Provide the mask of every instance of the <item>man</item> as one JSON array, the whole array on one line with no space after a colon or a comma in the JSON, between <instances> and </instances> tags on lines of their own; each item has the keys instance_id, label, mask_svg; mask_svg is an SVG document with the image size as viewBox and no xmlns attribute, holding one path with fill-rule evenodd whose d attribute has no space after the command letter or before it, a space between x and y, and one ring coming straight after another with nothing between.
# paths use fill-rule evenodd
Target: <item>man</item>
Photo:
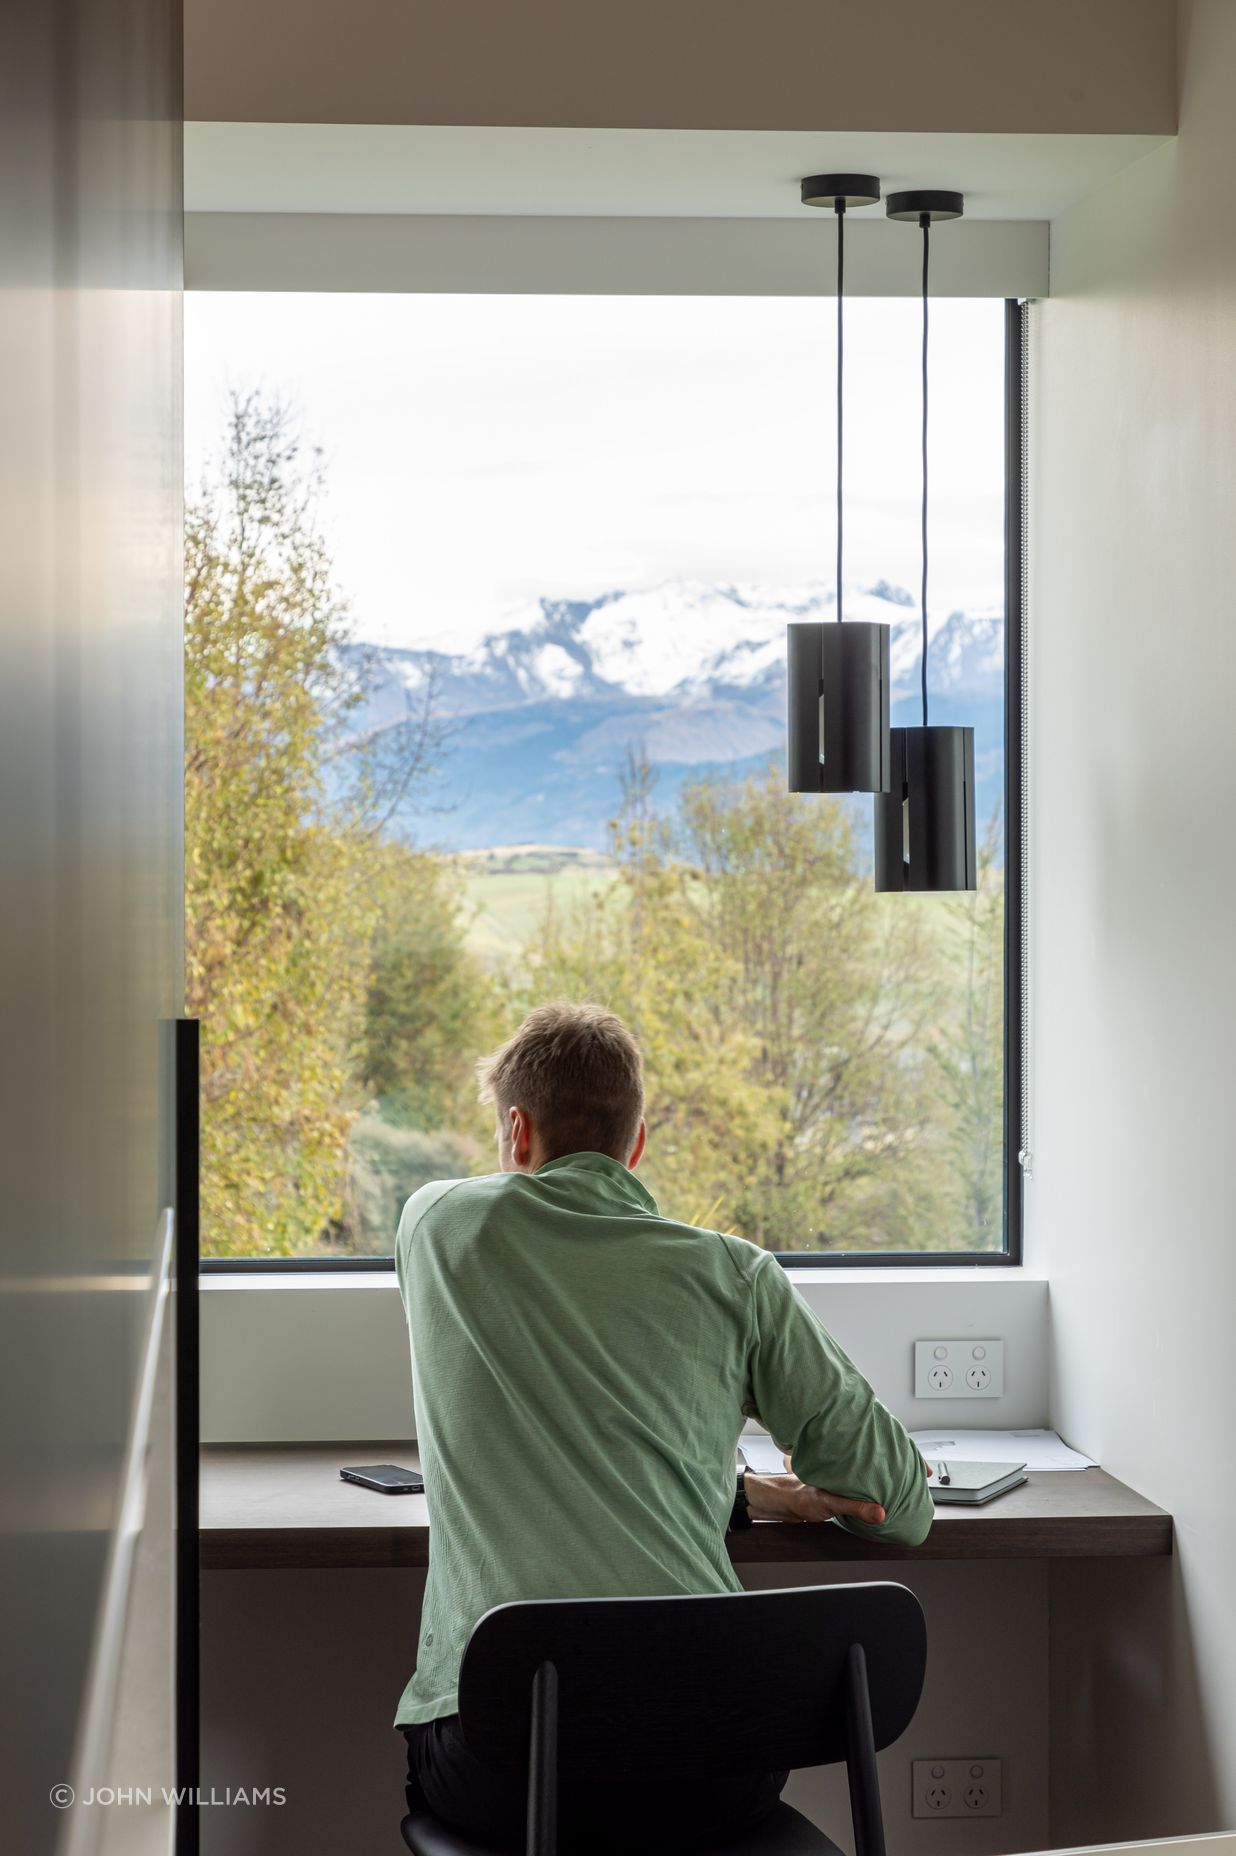
<instances>
[{"instance_id":1,"label":"man","mask_svg":"<svg viewBox=\"0 0 1236 1856\"><path fill-rule=\"evenodd\" d=\"M925 1466L908 1437L789 1283L775 1259L751 1243L665 1219L635 1174L646 1143L641 1055L619 1019L592 1004L541 1006L480 1069L482 1097L496 1108L499 1173L425 1186L407 1202L398 1228L397 1271L410 1329L418 1434L433 1526L417 1665L396 1712L409 1744L409 1779L441 1818L478 1837L518 1843L525 1813L522 1787L484 1769L461 1740L457 1712L458 1667L471 1628L491 1606L518 1599L737 1592L724 1542L735 1499L735 1446L746 1417L757 1417L790 1454L794 1475L744 1478L748 1507L755 1518L830 1519L857 1534L918 1545L933 1519ZM640 1849L685 1851L742 1831L775 1805L784 1775L720 1775L706 1787L640 1788ZM588 1851L631 1847L629 1799L566 1786L560 1804L564 1833Z\"/></svg>"}]
</instances>

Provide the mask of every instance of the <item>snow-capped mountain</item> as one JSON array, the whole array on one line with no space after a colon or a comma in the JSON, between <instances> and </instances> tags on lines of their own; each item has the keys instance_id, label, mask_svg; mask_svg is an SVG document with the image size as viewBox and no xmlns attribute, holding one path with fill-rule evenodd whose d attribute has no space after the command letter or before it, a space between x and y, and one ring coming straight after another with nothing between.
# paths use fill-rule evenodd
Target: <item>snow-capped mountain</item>
<instances>
[{"instance_id":1,"label":"snow-capped mountain","mask_svg":"<svg viewBox=\"0 0 1236 1856\"><path fill-rule=\"evenodd\" d=\"M371 654L367 702L355 725L366 734L404 719L432 685L436 710L452 727L433 795L434 815L401 821L406 834L459 849L526 842L602 846L618 790L617 775L632 748L646 752L658 771L658 799L667 805L684 779L749 768L785 751L785 627L788 622L833 617L833 595L817 586L778 591L678 582L583 601L543 599L467 652L360 647ZM931 624L929 667L932 720L974 722L983 807L989 813L1002 776L1003 613L952 613ZM882 583L846 594L844 617L890 623L894 722L918 721L920 623L910 594Z\"/></svg>"}]
</instances>

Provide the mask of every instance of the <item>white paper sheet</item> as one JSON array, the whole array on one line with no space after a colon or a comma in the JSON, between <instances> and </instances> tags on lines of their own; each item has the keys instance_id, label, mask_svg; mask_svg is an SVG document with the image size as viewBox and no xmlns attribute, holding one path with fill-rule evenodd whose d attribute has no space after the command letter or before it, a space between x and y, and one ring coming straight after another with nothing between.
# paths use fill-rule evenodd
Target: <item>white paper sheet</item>
<instances>
[{"instance_id":1,"label":"white paper sheet","mask_svg":"<svg viewBox=\"0 0 1236 1856\"><path fill-rule=\"evenodd\" d=\"M747 1468L757 1475L785 1474L785 1469L782 1450L771 1437L764 1433L745 1434L739 1438L739 1449Z\"/></svg>"},{"instance_id":2,"label":"white paper sheet","mask_svg":"<svg viewBox=\"0 0 1236 1856\"><path fill-rule=\"evenodd\" d=\"M943 1428L918 1431L909 1434L922 1454L933 1461L942 1457L960 1462L1022 1461L1029 1471L1075 1471L1097 1466L1095 1460L1072 1449L1054 1431L1043 1429L1005 1430Z\"/></svg>"}]
</instances>

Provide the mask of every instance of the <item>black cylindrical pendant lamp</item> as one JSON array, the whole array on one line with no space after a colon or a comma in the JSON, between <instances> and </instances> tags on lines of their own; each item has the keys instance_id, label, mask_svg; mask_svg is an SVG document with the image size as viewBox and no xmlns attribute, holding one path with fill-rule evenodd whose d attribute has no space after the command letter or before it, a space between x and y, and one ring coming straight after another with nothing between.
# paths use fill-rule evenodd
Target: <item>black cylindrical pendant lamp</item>
<instances>
[{"instance_id":1,"label":"black cylindrical pendant lamp","mask_svg":"<svg viewBox=\"0 0 1236 1856\"><path fill-rule=\"evenodd\" d=\"M844 506L843 489L844 381L844 230L846 209L878 203L881 184L876 176L830 173L801 180L803 204L832 208L837 216L837 501L836 612L834 621L790 624L787 628L788 748L788 790L806 793L884 793L889 787L889 626L870 622L842 623Z\"/></svg>"},{"instance_id":2,"label":"black cylindrical pendant lamp","mask_svg":"<svg viewBox=\"0 0 1236 1856\"><path fill-rule=\"evenodd\" d=\"M974 776L974 730L970 726L895 727L891 731L892 780L889 792L875 797L875 887L877 892L948 891L974 890L976 883Z\"/></svg>"},{"instance_id":3,"label":"black cylindrical pendant lamp","mask_svg":"<svg viewBox=\"0 0 1236 1856\"><path fill-rule=\"evenodd\" d=\"M886 212L891 219L917 223L922 231L922 499L921 668L922 726L891 729L891 788L874 799L875 889L880 893L965 891L976 889L974 758L974 728L928 724L928 371L930 230L934 221L960 218L964 203L961 195L932 189L889 195Z\"/></svg>"},{"instance_id":4,"label":"black cylindrical pendant lamp","mask_svg":"<svg viewBox=\"0 0 1236 1856\"><path fill-rule=\"evenodd\" d=\"M791 623L788 627L788 751L789 791L805 793L884 793L890 784L889 711L889 627L880 623Z\"/></svg>"}]
</instances>

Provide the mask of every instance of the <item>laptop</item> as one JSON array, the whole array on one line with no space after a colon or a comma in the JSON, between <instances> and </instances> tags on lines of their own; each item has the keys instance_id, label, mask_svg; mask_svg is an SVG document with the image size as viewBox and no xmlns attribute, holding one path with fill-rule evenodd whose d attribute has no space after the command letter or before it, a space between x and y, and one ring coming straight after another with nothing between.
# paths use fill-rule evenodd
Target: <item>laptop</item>
<instances>
[{"instance_id":1,"label":"laptop","mask_svg":"<svg viewBox=\"0 0 1236 1856\"><path fill-rule=\"evenodd\" d=\"M954 1462L944 1459L928 1458L933 1474L929 1483L934 1503L941 1504L980 1505L1027 1481L1025 1464L964 1462Z\"/></svg>"}]
</instances>

